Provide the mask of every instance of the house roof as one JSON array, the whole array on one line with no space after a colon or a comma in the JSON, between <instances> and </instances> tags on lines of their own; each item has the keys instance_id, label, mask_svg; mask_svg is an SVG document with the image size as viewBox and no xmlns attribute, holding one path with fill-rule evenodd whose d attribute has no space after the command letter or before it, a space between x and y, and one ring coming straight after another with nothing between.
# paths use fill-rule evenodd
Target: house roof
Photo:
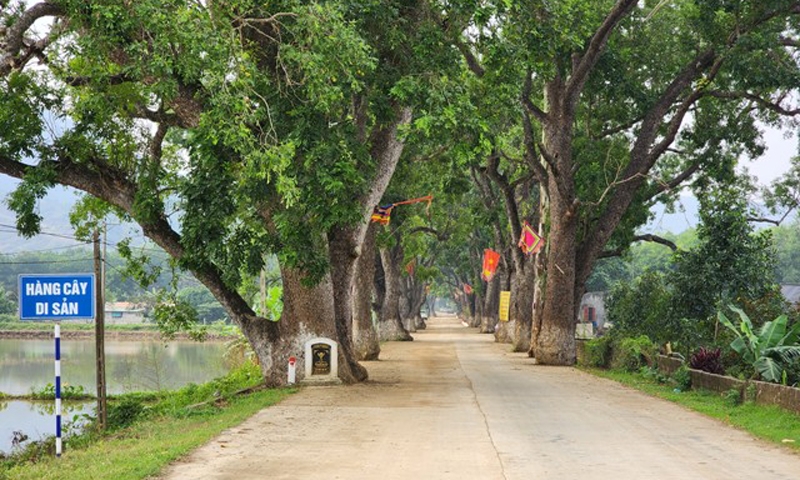
<instances>
[{"instance_id":1,"label":"house roof","mask_svg":"<svg viewBox=\"0 0 800 480\"><path fill-rule=\"evenodd\" d=\"M145 311L140 305L132 302L107 302L105 305L105 311L139 312Z\"/></svg>"},{"instance_id":2,"label":"house roof","mask_svg":"<svg viewBox=\"0 0 800 480\"><path fill-rule=\"evenodd\" d=\"M785 284L781 286L781 292L785 299L792 304L796 304L800 303L800 285L793 285Z\"/></svg>"}]
</instances>

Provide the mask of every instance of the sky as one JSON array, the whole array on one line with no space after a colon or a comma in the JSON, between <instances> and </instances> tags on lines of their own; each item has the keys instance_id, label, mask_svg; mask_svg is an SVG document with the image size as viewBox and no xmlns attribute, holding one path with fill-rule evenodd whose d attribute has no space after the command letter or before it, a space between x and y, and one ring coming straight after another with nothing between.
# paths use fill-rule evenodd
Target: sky
<instances>
[{"instance_id":1,"label":"sky","mask_svg":"<svg viewBox=\"0 0 800 480\"><path fill-rule=\"evenodd\" d=\"M767 186L789 170L791 157L798 156L798 144L797 129L780 130L773 128L765 128L763 138L766 149L765 154L756 159L744 159L740 161L740 168L746 169L750 175L755 176L759 185ZM676 213L665 213L663 206L654 207L655 219L641 229L643 233L654 233L665 232L680 233L689 228L695 227L698 222L698 201L690 191L682 192L676 205Z\"/></svg>"},{"instance_id":2,"label":"sky","mask_svg":"<svg viewBox=\"0 0 800 480\"><path fill-rule=\"evenodd\" d=\"M791 158L798 155L798 145L797 130L787 130L783 131L771 128L765 131L764 138L767 149L765 155L758 159L750 161L744 162L751 174L757 176L760 184L767 185L789 170ZM787 134L791 135L787 138Z\"/></svg>"}]
</instances>

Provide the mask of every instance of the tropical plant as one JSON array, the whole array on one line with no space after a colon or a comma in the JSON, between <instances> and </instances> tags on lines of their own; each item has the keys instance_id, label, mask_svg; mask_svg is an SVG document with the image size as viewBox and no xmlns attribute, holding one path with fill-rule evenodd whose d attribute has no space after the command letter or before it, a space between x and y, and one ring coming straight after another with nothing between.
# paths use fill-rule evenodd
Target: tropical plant
<instances>
[{"instance_id":1,"label":"tropical plant","mask_svg":"<svg viewBox=\"0 0 800 480\"><path fill-rule=\"evenodd\" d=\"M701 347L690 357L690 362L691 368L714 374L723 375L725 374L724 368L720 359L721 355L721 352L719 348L713 349Z\"/></svg>"},{"instance_id":2,"label":"tropical plant","mask_svg":"<svg viewBox=\"0 0 800 480\"><path fill-rule=\"evenodd\" d=\"M738 328L728 319L722 311L718 311L718 318L721 323L736 335L736 339L729 345L746 362L753 367L754 373L767 381L775 383L781 382L785 366L800 358L800 345L797 341L800 337L800 323L796 323L788 329L788 319L784 314L771 321L765 322L758 332L754 332L753 323L744 311L732 304L728 307L739 316L740 320Z\"/></svg>"},{"instance_id":3,"label":"tropical plant","mask_svg":"<svg viewBox=\"0 0 800 480\"><path fill-rule=\"evenodd\" d=\"M645 334L635 338L624 338L614 347L611 362L613 368L625 370L629 372L636 372L651 364L657 352L657 348Z\"/></svg>"}]
</instances>

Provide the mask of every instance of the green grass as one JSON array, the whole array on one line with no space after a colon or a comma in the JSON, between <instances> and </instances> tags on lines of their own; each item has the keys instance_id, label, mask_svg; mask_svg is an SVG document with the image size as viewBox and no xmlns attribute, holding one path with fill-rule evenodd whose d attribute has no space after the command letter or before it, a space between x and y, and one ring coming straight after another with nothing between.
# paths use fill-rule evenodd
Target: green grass
<instances>
[{"instance_id":1,"label":"green grass","mask_svg":"<svg viewBox=\"0 0 800 480\"><path fill-rule=\"evenodd\" d=\"M0 480L51 479L89 480L108 479L141 479L158 473L164 466L210 440L224 430L240 423L258 411L279 401L297 390L291 389L262 390L244 395L237 394L244 389L256 387L262 382L260 368L248 362L225 376L201 385L190 384L176 391L135 393L118 396L109 405L109 432L100 434L90 431L65 440L65 453L59 460L53 457L54 441L50 437L43 446L32 445L12 458L4 459L0 455Z\"/></svg>"},{"instance_id":2,"label":"green grass","mask_svg":"<svg viewBox=\"0 0 800 480\"><path fill-rule=\"evenodd\" d=\"M641 375L618 371L583 368L582 370L597 376L613 380L653 396L673 402L748 432L756 437L800 451L800 415L791 412L776 406L755 404L749 401L737 406L722 394L701 390L692 390L684 392L676 392L672 384L662 384Z\"/></svg>"},{"instance_id":3,"label":"green grass","mask_svg":"<svg viewBox=\"0 0 800 480\"><path fill-rule=\"evenodd\" d=\"M22 321L0 321L0 330L9 331L42 331L53 332L53 322L44 322ZM154 324L140 324L110 325L106 324L105 329L109 331L128 331L159 332L158 326ZM212 324L204 326L209 333L216 334L229 335L233 336L237 330L235 326ZM94 323L76 323L66 322L61 324L61 331L94 331L95 327Z\"/></svg>"},{"instance_id":4,"label":"green grass","mask_svg":"<svg viewBox=\"0 0 800 480\"><path fill-rule=\"evenodd\" d=\"M288 394L290 390L264 390L232 401L226 408L215 414L204 413L183 418L171 418L163 417L139 423L79 450L70 450L67 442L64 455L59 459L49 458L34 464L16 466L5 472L0 469L0 479L17 480L45 480L54 479L87 480L110 479L118 480L141 479L158 473L166 465L203 444L226 429L239 424L260 410L279 401Z\"/></svg>"}]
</instances>

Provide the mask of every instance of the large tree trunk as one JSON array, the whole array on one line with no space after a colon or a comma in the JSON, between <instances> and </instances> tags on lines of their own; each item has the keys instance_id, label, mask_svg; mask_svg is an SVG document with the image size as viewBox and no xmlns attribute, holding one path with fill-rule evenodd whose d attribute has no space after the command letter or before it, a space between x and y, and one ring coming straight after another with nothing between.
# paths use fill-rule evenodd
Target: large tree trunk
<instances>
[{"instance_id":1,"label":"large tree trunk","mask_svg":"<svg viewBox=\"0 0 800 480\"><path fill-rule=\"evenodd\" d=\"M297 380L302 380L305 370L304 348L307 341L317 337L337 338L334 321L333 292L330 276L326 276L320 283L312 287L306 287L301 282L303 276L295 270L282 267L281 274L284 287L284 303L282 317L277 323L262 318L234 319L250 342L259 360L267 386L278 386L287 384L288 360L291 355L297 358ZM347 367L340 362L340 372L349 373Z\"/></svg>"},{"instance_id":2,"label":"large tree trunk","mask_svg":"<svg viewBox=\"0 0 800 480\"><path fill-rule=\"evenodd\" d=\"M495 327L498 321L499 304L500 282L501 273L499 270L494 278L487 284L486 296L484 300L483 314L481 318L480 329L480 333L494 333Z\"/></svg>"},{"instance_id":3,"label":"large tree trunk","mask_svg":"<svg viewBox=\"0 0 800 480\"><path fill-rule=\"evenodd\" d=\"M427 295L426 292L426 285L415 280L412 282L413 292L411 307L412 315L416 330L424 330L427 326L421 314L422 308L425 304Z\"/></svg>"},{"instance_id":4,"label":"large tree trunk","mask_svg":"<svg viewBox=\"0 0 800 480\"><path fill-rule=\"evenodd\" d=\"M474 309L474 314L470 318L468 322L468 326L472 328L476 328L480 326L484 313L484 305L485 301L484 298L483 285L479 286L475 286L473 295Z\"/></svg>"},{"instance_id":5,"label":"large tree trunk","mask_svg":"<svg viewBox=\"0 0 800 480\"><path fill-rule=\"evenodd\" d=\"M358 363L352 340L353 306L353 287L360 243L355 241L352 237L345 232L340 232L335 230L329 241L330 257L333 293L336 332L339 345L339 377L347 383L352 383L366 380L368 376L366 369Z\"/></svg>"},{"instance_id":6,"label":"large tree trunk","mask_svg":"<svg viewBox=\"0 0 800 480\"><path fill-rule=\"evenodd\" d=\"M575 265L576 254L575 250L576 226L574 220L561 216L554 204L550 235L550 249L547 260L547 277L545 285L545 298L542 314L542 322L531 350L538 363L554 365L573 365L575 361L575 326L576 304Z\"/></svg>"},{"instance_id":7,"label":"large tree trunk","mask_svg":"<svg viewBox=\"0 0 800 480\"><path fill-rule=\"evenodd\" d=\"M368 229L356 267L356 276L354 284L353 300L354 304L353 339L356 355L359 360L377 360L380 353L380 345L378 333L373 322L372 303L374 285L376 248L375 247L375 239L378 227L373 222Z\"/></svg>"},{"instance_id":8,"label":"large tree trunk","mask_svg":"<svg viewBox=\"0 0 800 480\"><path fill-rule=\"evenodd\" d=\"M530 351L536 359L537 363L553 365L574 365L576 356L575 347L576 284L577 222L574 185L570 179L561 180L557 175L551 173L548 184L549 216L550 223L546 267L546 275L541 324L537 326ZM571 152L572 125L556 123L545 128L545 144L558 160L560 168L564 171L570 171L572 167Z\"/></svg>"},{"instance_id":9,"label":"large tree trunk","mask_svg":"<svg viewBox=\"0 0 800 480\"><path fill-rule=\"evenodd\" d=\"M404 327L400 314L399 303L401 291L400 281L401 281L399 270L392 258L392 252L388 249L380 249L381 264L383 269L385 286L385 292L379 320L379 334L381 340L400 341L409 341L414 339Z\"/></svg>"},{"instance_id":10,"label":"large tree trunk","mask_svg":"<svg viewBox=\"0 0 800 480\"><path fill-rule=\"evenodd\" d=\"M546 257L545 252L541 251L536 256L535 262L536 274L533 298L534 305L533 312L533 321L531 333L531 346L528 352L529 357L535 357L534 347L542 325L545 301L544 290L544 286L547 278L545 269L546 265Z\"/></svg>"},{"instance_id":11,"label":"large tree trunk","mask_svg":"<svg viewBox=\"0 0 800 480\"><path fill-rule=\"evenodd\" d=\"M529 352L533 319L533 304L535 280L534 263L534 258L525 258L523 261L524 268L519 274L515 274L512 280L511 295L510 317L514 319L515 329L513 341L513 352Z\"/></svg>"},{"instance_id":12,"label":"large tree trunk","mask_svg":"<svg viewBox=\"0 0 800 480\"><path fill-rule=\"evenodd\" d=\"M495 330L494 334L496 343L513 343L513 334L516 329L512 321L499 321L499 314L498 316L498 321L495 325ZM499 311L499 296L502 291L511 291L515 268L511 267L504 271L502 276L498 294L498 313ZM509 319L511 318L509 310Z\"/></svg>"},{"instance_id":13,"label":"large tree trunk","mask_svg":"<svg viewBox=\"0 0 800 480\"><path fill-rule=\"evenodd\" d=\"M436 311L436 303L437 297L432 295L427 295L426 304L427 302L428 314L429 318L432 318L438 316L437 312Z\"/></svg>"}]
</instances>

